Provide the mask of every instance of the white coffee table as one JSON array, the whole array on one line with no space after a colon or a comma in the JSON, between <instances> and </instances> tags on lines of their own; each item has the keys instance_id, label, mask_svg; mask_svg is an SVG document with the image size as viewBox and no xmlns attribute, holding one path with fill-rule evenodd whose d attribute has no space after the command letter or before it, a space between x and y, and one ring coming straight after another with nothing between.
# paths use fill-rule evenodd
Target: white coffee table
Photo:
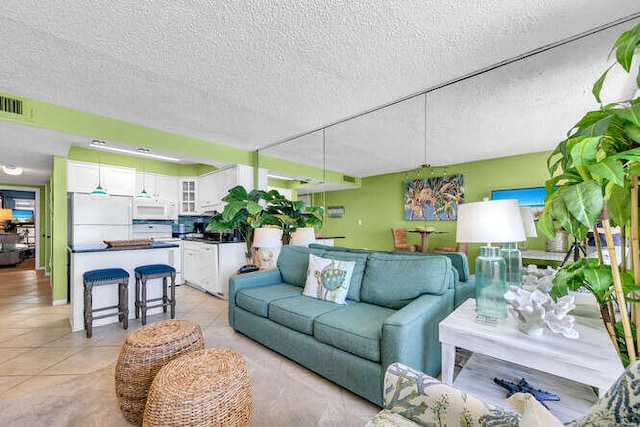
<instances>
[{"instance_id":1,"label":"white coffee table","mask_svg":"<svg viewBox=\"0 0 640 427\"><path fill-rule=\"evenodd\" d=\"M538 337L531 337L519 331L514 318L501 319L495 326L476 322L475 299L469 299L439 324L439 336L442 347L442 382L451 385L453 380L456 346L473 352L547 373L597 388L601 396L607 391L624 370L602 322L597 315L598 311L594 300L585 295L576 299L576 328L580 335L579 339L572 340L545 330L544 334Z\"/></svg>"}]
</instances>

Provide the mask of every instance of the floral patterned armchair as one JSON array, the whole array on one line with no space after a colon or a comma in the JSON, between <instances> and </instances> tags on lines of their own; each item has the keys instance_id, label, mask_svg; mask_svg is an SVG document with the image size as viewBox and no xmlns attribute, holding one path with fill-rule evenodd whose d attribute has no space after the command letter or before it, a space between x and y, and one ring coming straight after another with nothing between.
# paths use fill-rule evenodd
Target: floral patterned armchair
<instances>
[{"instance_id":1,"label":"floral patterned armchair","mask_svg":"<svg viewBox=\"0 0 640 427\"><path fill-rule=\"evenodd\" d=\"M398 363L394 363L388 367L385 375L383 395L385 408L373 419L368 423L366 427L391 426L484 426L488 427L501 426L541 426L562 425L558 420L552 421L553 417L546 409L531 398L532 403L524 409L520 406L518 409L523 411L522 415L491 405L452 387L448 386L425 374ZM630 365L608 392L594 405L588 414L565 425L571 427L594 426L640 426L640 380L639 369L640 361Z\"/></svg>"}]
</instances>

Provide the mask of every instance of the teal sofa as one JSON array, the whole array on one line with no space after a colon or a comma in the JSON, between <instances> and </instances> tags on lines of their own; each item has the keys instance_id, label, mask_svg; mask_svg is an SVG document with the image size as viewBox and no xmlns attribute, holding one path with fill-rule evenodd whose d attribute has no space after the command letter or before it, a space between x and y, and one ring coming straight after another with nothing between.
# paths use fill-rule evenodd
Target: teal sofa
<instances>
[{"instance_id":1,"label":"teal sofa","mask_svg":"<svg viewBox=\"0 0 640 427\"><path fill-rule=\"evenodd\" d=\"M398 362L434 376L441 370L441 352L438 334L438 323L454 310L456 275L450 258L445 256L418 256L401 253L350 250L337 248L283 246L277 262L277 268L234 276L229 280L229 324L235 330L276 351L347 389L378 405L382 406L382 388L384 372L391 363ZM309 254L339 260L356 262L345 305L302 296L307 274Z\"/></svg>"}]
</instances>

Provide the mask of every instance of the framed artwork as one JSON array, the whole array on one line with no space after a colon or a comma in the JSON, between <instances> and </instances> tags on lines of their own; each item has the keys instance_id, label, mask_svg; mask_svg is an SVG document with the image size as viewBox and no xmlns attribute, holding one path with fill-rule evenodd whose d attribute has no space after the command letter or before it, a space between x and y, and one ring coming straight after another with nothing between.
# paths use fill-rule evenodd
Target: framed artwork
<instances>
[{"instance_id":1,"label":"framed artwork","mask_svg":"<svg viewBox=\"0 0 640 427\"><path fill-rule=\"evenodd\" d=\"M464 202L464 180L463 175L455 175L430 178L426 178L404 181L404 208L405 220L457 220L457 208L459 204Z\"/></svg>"}]
</instances>

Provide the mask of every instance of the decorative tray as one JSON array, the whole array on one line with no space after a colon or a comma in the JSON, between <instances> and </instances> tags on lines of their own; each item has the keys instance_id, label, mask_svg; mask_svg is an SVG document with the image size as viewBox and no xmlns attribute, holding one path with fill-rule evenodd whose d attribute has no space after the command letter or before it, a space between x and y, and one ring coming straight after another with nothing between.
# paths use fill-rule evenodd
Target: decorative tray
<instances>
[{"instance_id":1,"label":"decorative tray","mask_svg":"<svg viewBox=\"0 0 640 427\"><path fill-rule=\"evenodd\" d=\"M109 246L107 247L120 247L143 246L149 246L153 244L153 239L136 239L132 240L114 240L110 241L104 240L103 242Z\"/></svg>"}]
</instances>

